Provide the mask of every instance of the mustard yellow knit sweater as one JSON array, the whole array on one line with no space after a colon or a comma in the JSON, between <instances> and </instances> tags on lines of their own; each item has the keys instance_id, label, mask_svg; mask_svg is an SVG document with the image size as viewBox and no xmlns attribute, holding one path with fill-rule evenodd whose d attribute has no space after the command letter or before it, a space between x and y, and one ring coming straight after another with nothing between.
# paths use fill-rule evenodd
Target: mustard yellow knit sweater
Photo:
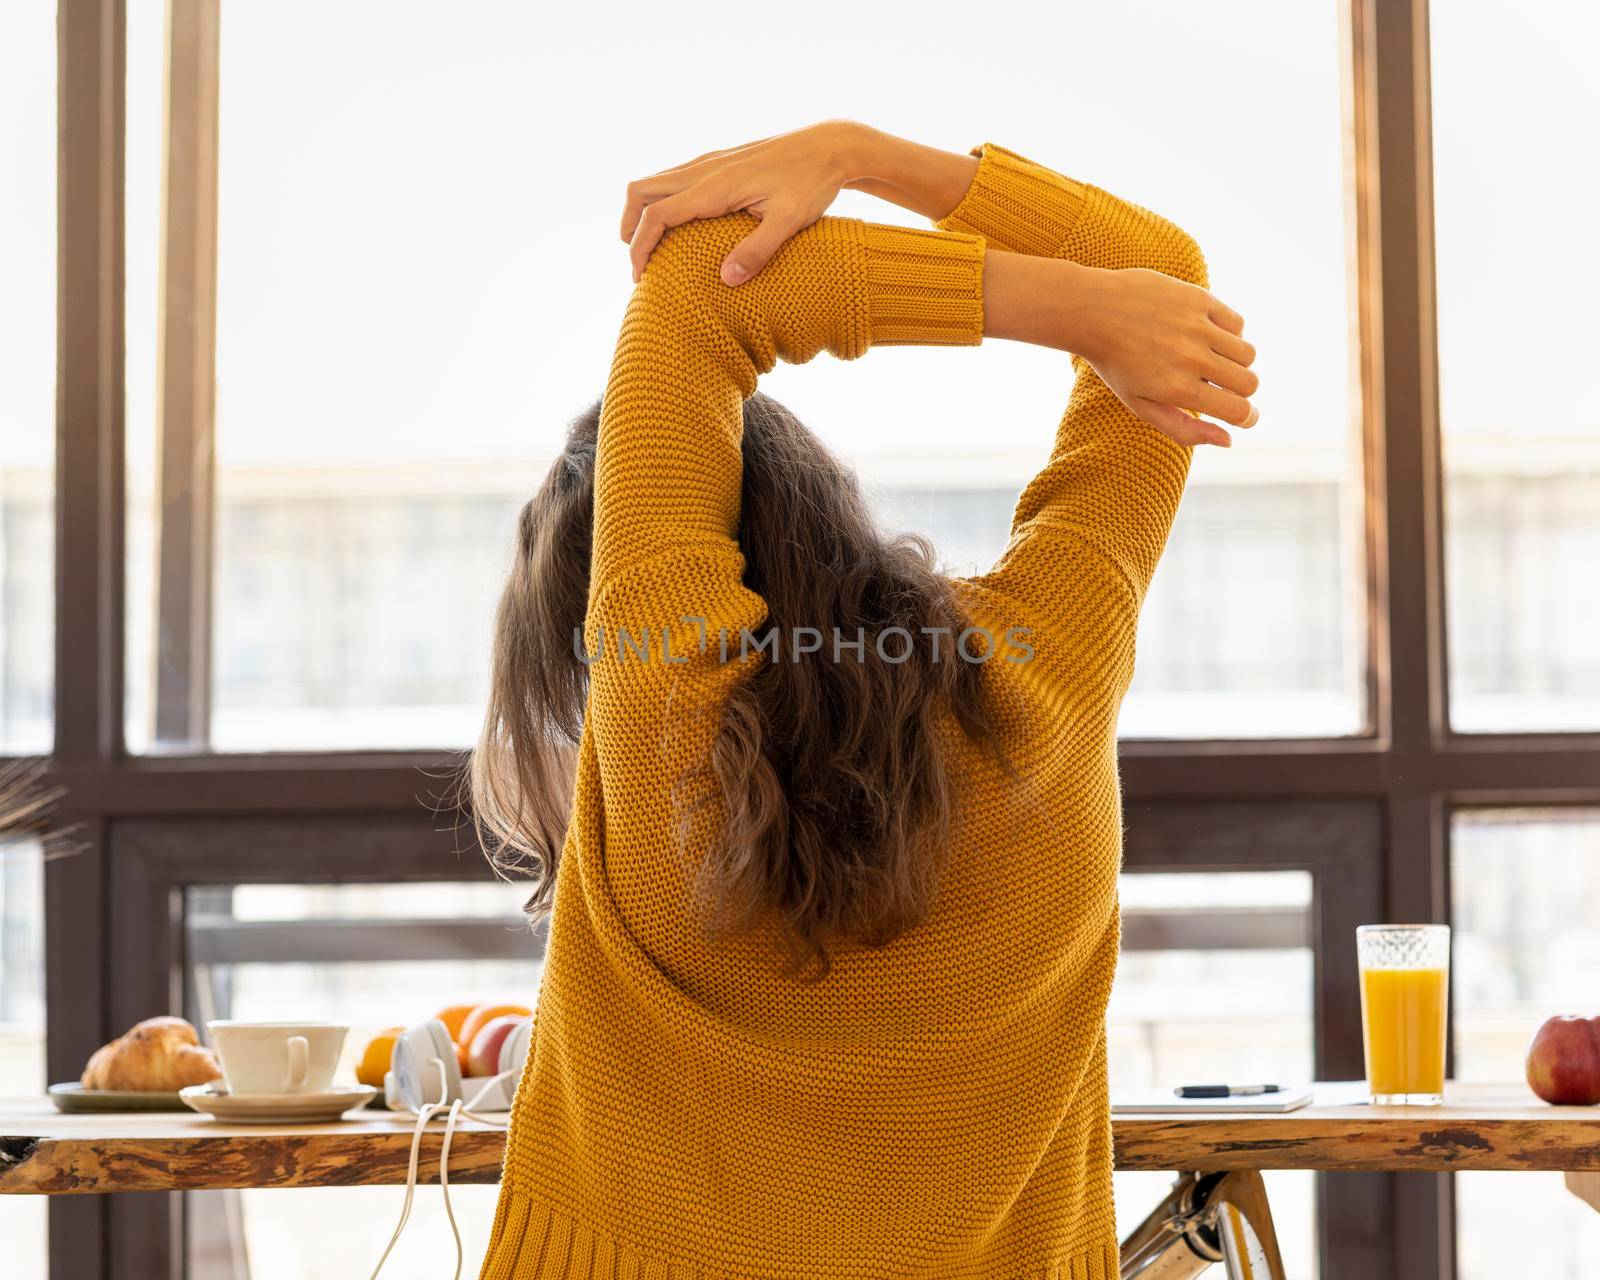
<instances>
[{"instance_id":1,"label":"mustard yellow knit sweater","mask_svg":"<svg viewBox=\"0 0 1600 1280\"><path fill-rule=\"evenodd\" d=\"M745 212L689 224L666 234L627 305L604 399L596 484L589 636L649 632L648 660L596 660L530 1053L515 1103L484 1277L577 1280L980 1280L1099 1280L1117 1275L1104 1018L1118 952L1121 825L1115 718L1133 669L1136 617L1183 492L1191 454L1129 413L1081 360L1047 464L1021 494L1009 546L993 571L957 583L968 616L995 632L1030 626L1033 660L984 664L1018 782L951 732L960 810L948 870L930 918L885 948L839 947L831 974L817 986L782 980L759 937L713 946L699 937L675 851L670 785L710 742L721 698L765 656L720 656L716 633L762 632L764 601L743 585L739 541L742 403L777 359L858 358L875 345L981 343L985 246L1106 267L1149 267L1205 285L1204 260L1190 236L1145 210L986 142L971 189L935 230L826 217L791 239L754 280L735 289L720 283L719 263L755 223ZM999 393L996 420L972 424L983 437L1014 436Z\"/></svg>"}]
</instances>

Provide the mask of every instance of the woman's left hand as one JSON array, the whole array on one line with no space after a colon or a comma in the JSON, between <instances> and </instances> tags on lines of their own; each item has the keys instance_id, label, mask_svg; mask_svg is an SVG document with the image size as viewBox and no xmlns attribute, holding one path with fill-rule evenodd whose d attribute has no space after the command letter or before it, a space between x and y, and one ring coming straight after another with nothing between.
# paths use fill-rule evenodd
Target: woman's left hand
<instances>
[{"instance_id":1,"label":"woman's left hand","mask_svg":"<svg viewBox=\"0 0 1600 1280\"><path fill-rule=\"evenodd\" d=\"M757 275L786 240L821 217L853 175L849 163L858 130L852 121L835 119L724 150L709 152L684 164L629 183L621 224L621 238L630 244L633 281L639 282L651 253L667 229L687 222L745 209L759 219L761 224L732 250L722 266L721 279L733 287Z\"/></svg>"}]
</instances>

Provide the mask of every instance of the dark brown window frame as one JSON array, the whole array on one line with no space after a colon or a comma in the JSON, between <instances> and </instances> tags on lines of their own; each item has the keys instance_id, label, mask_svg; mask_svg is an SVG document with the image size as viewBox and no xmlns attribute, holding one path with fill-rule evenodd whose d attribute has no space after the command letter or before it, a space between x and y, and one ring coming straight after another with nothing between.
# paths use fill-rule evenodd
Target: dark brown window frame
<instances>
[{"instance_id":1,"label":"dark brown window frame","mask_svg":"<svg viewBox=\"0 0 1600 1280\"><path fill-rule=\"evenodd\" d=\"M1600 734L1458 735L1448 729L1440 451L1433 303L1432 209L1426 0L1347 0L1348 105L1356 142L1353 220L1361 359L1369 625L1367 690L1373 731L1363 738L1299 741L1127 742L1122 752L1130 869L1312 866L1317 879L1318 1069L1330 1074L1357 1075L1349 923L1360 918L1449 920L1449 819L1458 808L1600 806ZM85 1058L172 975L161 943L150 839L190 848L195 833L263 834L288 821L316 832L320 856L338 861L352 823L394 833L382 856L447 877L483 874L456 853L460 838L431 811L460 755L445 753L128 757L123 745L124 633L123 239L125 0L59 0L59 125L56 689L55 778L70 788L61 819L74 824L84 852L46 865L48 1067L51 1080L75 1076ZM1448 1277L1454 1273L1451 1185L1447 1175L1323 1175L1322 1273ZM52 1277L93 1280L114 1274L173 1275L180 1220L166 1196L55 1200L50 1215ZM208 879L228 871L224 840L199 863L164 872ZM261 855L258 874L289 878L303 862L244 841ZM195 724L194 680L170 702ZM172 601L171 617L199 618L194 602ZM402 873L392 860L361 874ZM194 288L204 288L205 262L195 265ZM206 134L190 138L202 159Z\"/></svg>"}]
</instances>

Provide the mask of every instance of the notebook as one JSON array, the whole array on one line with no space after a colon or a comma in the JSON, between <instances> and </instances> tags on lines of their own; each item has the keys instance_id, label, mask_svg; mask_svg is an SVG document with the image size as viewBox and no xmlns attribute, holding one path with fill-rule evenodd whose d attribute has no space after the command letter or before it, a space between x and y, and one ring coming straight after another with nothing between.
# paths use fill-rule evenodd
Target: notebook
<instances>
[{"instance_id":1,"label":"notebook","mask_svg":"<svg viewBox=\"0 0 1600 1280\"><path fill-rule=\"evenodd\" d=\"M1112 1114L1148 1113L1273 1112L1288 1112L1308 1105L1313 1099L1313 1090L1308 1086L1294 1086L1273 1093L1213 1098L1181 1098L1170 1088L1115 1089L1110 1092Z\"/></svg>"}]
</instances>

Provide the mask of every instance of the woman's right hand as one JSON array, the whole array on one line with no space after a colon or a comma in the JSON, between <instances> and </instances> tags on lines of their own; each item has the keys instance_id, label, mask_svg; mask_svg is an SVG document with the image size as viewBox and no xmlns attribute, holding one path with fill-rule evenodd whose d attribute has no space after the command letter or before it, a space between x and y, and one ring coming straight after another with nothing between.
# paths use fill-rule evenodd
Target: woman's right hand
<instances>
[{"instance_id":1,"label":"woman's right hand","mask_svg":"<svg viewBox=\"0 0 1600 1280\"><path fill-rule=\"evenodd\" d=\"M761 224L732 249L722 266L721 276L725 284L735 287L758 274L786 241L822 216L855 173L856 150L863 146L861 127L845 119L835 119L727 149L709 152L686 163L629 184L620 230L622 239L628 242L634 282L638 282L656 246L667 230L687 222L742 210L752 214Z\"/></svg>"},{"instance_id":2,"label":"woman's right hand","mask_svg":"<svg viewBox=\"0 0 1600 1280\"><path fill-rule=\"evenodd\" d=\"M1232 445L1229 435L1218 425L1193 417L1187 410L1243 428L1254 426L1260 415L1249 399L1258 390L1259 378L1250 368L1257 352L1242 336L1243 318L1203 288L1153 270L1139 268L1110 270L1067 264L1072 270L1062 347L1085 358L1111 390L1135 414L1180 444Z\"/></svg>"}]
</instances>

